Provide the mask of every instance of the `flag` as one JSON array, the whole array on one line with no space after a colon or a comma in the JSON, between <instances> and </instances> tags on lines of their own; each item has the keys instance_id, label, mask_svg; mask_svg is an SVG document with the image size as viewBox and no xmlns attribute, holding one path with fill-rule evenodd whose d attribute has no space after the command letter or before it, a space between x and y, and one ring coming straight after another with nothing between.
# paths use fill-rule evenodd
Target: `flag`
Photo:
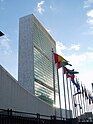
<instances>
[{"instance_id":1,"label":"flag","mask_svg":"<svg viewBox=\"0 0 93 124\"><path fill-rule=\"evenodd\" d=\"M65 70L67 71L65 71L67 78L71 78L72 83L76 86L77 86L77 85L74 79L75 77L74 73L75 74L76 73L73 68L73 70L70 70L65 67L66 69Z\"/></svg>"},{"instance_id":2,"label":"flag","mask_svg":"<svg viewBox=\"0 0 93 124\"><path fill-rule=\"evenodd\" d=\"M58 62L58 69L62 67L65 67L67 65L73 66L71 64L66 61L63 60L63 61Z\"/></svg>"},{"instance_id":3,"label":"flag","mask_svg":"<svg viewBox=\"0 0 93 124\"><path fill-rule=\"evenodd\" d=\"M66 74L67 78L69 78L74 79L75 77L75 75L74 74L70 75L71 74Z\"/></svg>"},{"instance_id":4,"label":"flag","mask_svg":"<svg viewBox=\"0 0 93 124\"><path fill-rule=\"evenodd\" d=\"M81 90L83 91L81 91L83 98L84 96L84 89L81 83Z\"/></svg>"},{"instance_id":5,"label":"flag","mask_svg":"<svg viewBox=\"0 0 93 124\"><path fill-rule=\"evenodd\" d=\"M77 77L76 80L75 85L77 89L77 93L76 93L72 96L78 95L76 94L81 94L80 85L78 79L77 81Z\"/></svg>"},{"instance_id":6,"label":"flag","mask_svg":"<svg viewBox=\"0 0 93 124\"><path fill-rule=\"evenodd\" d=\"M77 92L72 96L78 95L76 94L81 94L81 92L79 91Z\"/></svg>"},{"instance_id":7,"label":"flag","mask_svg":"<svg viewBox=\"0 0 93 124\"><path fill-rule=\"evenodd\" d=\"M65 67L67 65L73 66L68 62L63 60L62 63L62 67Z\"/></svg>"},{"instance_id":8,"label":"flag","mask_svg":"<svg viewBox=\"0 0 93 124\"><path fill-rule=\"evenodd\" d=\"M75 69L71 70L67 69L67 72L71 74L78 74L80 72L75 71L73 70Z\"/></svg>"},{"instance_id":9,"label":"flag","mask_svg":"<svg viewBox=\"0 0 93 124\"><path fill-rule=\"evenodd\" d=\"M64 74L66 74L67 70L66 66L65 68L64 66Z\"/></svg>"},{"instance_id":10,"label":"flag","mask_svg":"<svg viewBox=\"0 0 93 124\"><path fill-rule=\"evenodd\" d=\"M69 73L70 75L77 74L80 72L74 71L74 69L71 70L66 68L66 73ZM72 66L71 65L71 64L68 63L68 65Z\"/></svg>"},{"instance_id":11,"label":"flag","mask_svg":"<svg viewBox=\"0 0 93 124\"><path fill-rule=\"evenodd\" d=\"M88 99L88 94L86 88L84 88L85 95L85 99Z\"/></svg>"},{"instance_id":12,"label":"flag","mask_svg":"<svg viewBox=\"0 0 93 124\"><path fill-rule=\"evenodd\" d=\"M92 101L93 104L93 96L89 93L88 97L89 95L89 103L90 105Z\"/></svg>"},{"instance_id":13,"label":"flag","mask_svg":"<svg viewBox=\"0 0 93 124\"><path fill-rule=\"evenodd\" d=\"M4 35L4 33L0 31L0 37Z\"/></svg>"},{"instance_id":14,"label":"flag","mask_svg":"<svg viewBox=\"0 0 93 124\"><path fill-rule=\"evenodd\" d=\"M93 98L92 100L92 105L93 103Z\"/></svg>"},{"instance_id":15,"label":"flag","mask_svg":"<svg viewBox=\"0 0 93 124\"><path fill-rule=\"evenodd\" d=\"M58 62L58 69L62 67L62 62L60 62L62 61Z\"/></svg>"},{"instance_id":16,"label":"flag","mask_svg":"<svg viewBox=\"0 0 93 124\"><path fill-rule=\"evenodd\" d=\"M74 106L77 107L77 105L78 104L74 103Z\"/></svg>"},{"instance_id":17,"label":"flag","mask_svg":"<svg viewBox=\"0 0 93 124\"><path fill-rule=\"evenodd\" d=\"M75 70L73 69L74 70L70 70L65 67L64 66L65 72L65 74L73 75L68 72L73 71Z\"/></svg>"},{"instance_id":18,"label":"flag","mask_svg":"<svg viewBox=\"0 0 93 124\"><path fill-rule=\"evenodd\" d=\"M71 78L72 83L76 86L76 84L75 80Z\"/></svg>"},{"instance_id":19,"label":"flag","mask_svg":"<svg viewBox=\"0 0 93 124\"><path fill-rule=\"evenodd\" d=\"M92 93L93 91L93 82L92 84Z\"/></svg>"},{"instance_id":20,"label":"flag","mask_svg":"<svg viewBox=\"0 0 93 124\"><path fill-rule=\"evenodd\" d=\"M55 53L54 54L54 59L55 63L58 63L58 69L62 67L65 67L67 65L73 66L71 64L61 56Z\"/></svg>"},{"instance_id":21,"label":"flag","mask_svg":"<svg viewBox=\"0 0 93 124\"><path fill-rule=\"evenodd\" d=\"M62 61L67 62L67 60L66 60L61 56L55 53L54 54L54 59L55 63L58 63L58 69L62 67Z\"/></svg>"},{"instance_id":22,"label":"flag","mask_svg":"<svg viewBox=\"0 0 93 124\"><path fill-rule=\"evenodd\" d=\"M72 83L76 86L77 90L77 93L80 93L80 86L77 80L76 78L76 83L74 79L75 77L74 73L75 74L78 74L79 72L73 70L75 69L71 70L70 70L66 68L66 74L68 79L70 76Z\"/></svg>"},{"instance_id":23,"label":"flag","mask_svg":"<svg viewBox=\"0 0 93 124\"><path fill-rule=\"evenodd\" d=\"M89 97L89 104L91 104L91 99Z\"/></svg>"},{"instance_id":24,"label":"flag","mask_svg":"<svg viewBox=\"0 0 93 124\"><path fill-rule=\"evenodd\" d=\"M66 60L61 56L55 53L54 52L54 57L55 63L61 62L64 61L68 61Z\"/></svg>"},{"instance_id":25,"label":"flag","mask_svg":"<svg viewBox=\"0 0 93 124\"><path fill-rule=\"evenodd\" d=\"M82 107L79 103L79 108L82 109Z\"/></svg>"},{"instance_id":26,"label":"flag","mask_svg":"<svg viewBox=\"0 0 93 124\"><path fill-rule=\"evenodd\" d=\"M80 94L81 93L79 81L78 81L76 77L76 83L77 93Z\"/></svg>"}]
</instances>

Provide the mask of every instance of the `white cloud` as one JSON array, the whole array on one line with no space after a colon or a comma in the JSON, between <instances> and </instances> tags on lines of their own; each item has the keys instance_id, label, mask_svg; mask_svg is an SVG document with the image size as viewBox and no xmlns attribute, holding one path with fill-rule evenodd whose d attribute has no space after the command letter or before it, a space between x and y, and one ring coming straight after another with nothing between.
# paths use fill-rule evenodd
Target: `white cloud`
<instances>
[{"instance_id":1,"label":"white cloud","mask_svg":"<svg viewBox=\"0 0 93 124\"><path fill-rule=\"evenodd\" d=\"M45 1L42 1L38 3L37 6L37 12L38 12L42 15L45 10L42 8L42 4L43 5Z\"/></svg>"},{"instance_id":2,"label":"white cloud","mask_svg":"<svg viewBox=\"0 0 93 124\"><path fill-rule=\"evenodd\" d=\"M80 79L79 80L83 82L83 85L84 83L86 87L88 84L88 87L86 88L90 89L91 88L91 84L89 83L93 82L93 75L92 77L93 73L93 70L92 72L93 68L91 65L91 64L88 63L93 63L93 51L88 51L90 52L86 52L81 54L71 54L70 56L70 54L67 56L65 56L63 55L65 59L69 61L72 65L72 67L66 67L70 69L76 69L74 70L79 71L79 75L76 76ZM88 77L90 78L87 78Z\"/></svg>"},{"instance_id":3,"label":"white cloud","mask_svg":"<svg viewBox=\"0 0 93 124\"><path fill-rule=\"evenodd\" d=\"M73 44L70 46L69 47L64 45L62 42L56 41L56 43L57 53L61 55L63 54L63 50L68 50L66 51L71 50L79 51L78 50L80 49L80 45L78 44Z\"/></svg>"},{"instance_id":4,"label":"white cloud","mask_svg":"<svg viewBox=\"0 0 93 124\"><path fill-rule=\"evenodd\" d=\"M80 49L80 45L74 45L69 48L67 46L63 45L64 44L58 41L57 42L56 46L57 44L57 52L59 55L63 55L65 58L66 60L70 61L71 64L77 67L80 66L85 62L87 61L85 60L91 60L91 58L93 62L93 51L86 52L81 54L71 54L67 56L65 56L63 54L65 49L67 53L67 50L71 49L72 51L72 49L79 50ZM89 47L88 48L89 50ZM69 54L69 51L68 52Z\"/></svg>"},{"instance_id":5,"label":"white cloud","mask_svg":"<svg viewBox=\"0 0 93 124\"><path fill-rule=\"evenodd\" d=\"M93 4L93 0L85 0L84 3L84 8L88 8L92 6L90 5Z\"/></svg>"},{"instance_id":6,"label":"white cloud","mask_svg":"<svg viewBox=\"0 0 93 124\"><path fill-rule=\"evenodd\" d=\"M93 9L92 9L86 13L87 17L86 23L89 25L89 29L88 34L92 35L93 33Z\"/></svg>"},{"instance_id":7,"label":"white cloud","mask_svg":"<svg viewBox=\"0 0 93 124\"><path fill-rule=\"evenodd\" d=\"M85 72L85 69L83 72L83 69L79 75L79 77L80 81L84 81L82 83L85 85L88 90L91 90L92 86L91 88L91 84L93 81L93 71L92 70L88 70L88 68Z\"/></svg>"},{"instance_id":8,"label":"white cloud","mask_svg":"<svg viewBox=\"0 0 93 124\"><path fill-rule=\"evenodd\" d=\"M78 44L72 44L70 48L69 49L69 50L73 50L73 49L77 51L78 50L80 49L80 45Z\"/></svg>"},{"instance_id":9,"label":"white cloud","mask_svg":"<svg viewBox=\"0 0 93 124\"><path fill-rule=\"evenodd\" d=\"M68 66L67 68L72 69L76 69L74 70L79 71L79 74L76 76L78 77L80 82L82 81L83 84L85 84L85 87L86 85L89 90L91 88L91 84L93 81L93 75L92 77L93 73L93 68L91 64L92 62L93 64L93 48L92 51L90 48L89 46L88 49L90 49L91 51L89 51L79 54L77 54L73 53L75 54L70 54L67 56L62 53L64 53L65 49L67 53L68 52L69 54L69 51L67 51L68 47L66 47L66 46L59 42L57 43L59 44L57 48L59 52L60 49L60 55L62 55L63 54L63 57L67 60L72 64L72 67ZM62 46L64 46L62 49L61 45L62 44ZM61 75L60 73L59 76Z\"/></svg>"},{"instance_id":10,"label":"white cloud","mask_svg":"<svg viewBox=\"0 0 93 124\"><path fill-rule=\"evenodd\" d=\"M87 22L89 25L93 25L93 9L89 11L88 10L87 15L88 17Z\"/></svg>"},{"instance_id":11,"label":"white cloud","mask_svg":"<svg viewBox=\"0 0 93 124\"><path fill-rule=\"evenodd\" d=\"M93 17L93 9L89 11L87 13L88 18L89 17Z\"/></svg>"},{"instance_id":12,"label":"white cloud","mask_svg":"<svg viewBox=\"0 0 93 124\"><path fill-rule=\"evenodd\" d=\"M86 52L79 54L77 54L73 53L75 54L64 55L64 51L66 51L66 54L68 52L69 54L69 49L68 51L69 48L61 43L62 42L57 41L57 52L58 54L63 56L64 58L70 62L71 65L72 63L72 67L68 66L67 68L72 69L76 69L74 70L79 71L79 75L76 76L79 76L80 81L83 81L83 83L87 83L85 84L90 83L91 83L93 79L93 76L89 79L84 78L88 76L88 75L92 75L93 73L93 67L91 67L91 63L93 63L93 48L92 51L89 46L88 49L89 50L91 50ZM76 45L79 46L80 49L80 45Z\"/></svg>"},{"instance_id":13,"label":"white cloud","mask_svg":"<svg viewBox=\"0 0 93 124\"><path fill-rule=\"evenodd\" d=\"M82 33L84 35L93 35L93 26L90 26L88 30Z\"/></svg>"},{"instance_id":14,"label":"white cloud","mask_svg":"<svg viewBox=\"0 0 93 124\"><path fill-rule=\"evenodd\" d=\"M86 62L91 62L92 61L93 63L93 51L88 51L90 52L86 52L81 54L73 54L66 56L65 55L66 60L68 60L73 66L78 68L79 67L80 67L84 64L86 64ZM87 66L86 65L86 67L87 67Z\"/></svg>"},{"instance_id":15,"label":"white cloud","mask_svg":"<svg viewBox=\"0 0 93 124\"><path fill-rule=\"evenodd\" d=\"M56 42L57 53L62 55L62 51L66 49L67 49L65 45L62 44L64 43L57 41Z\"/></svg>"},{"instance_id":16,"label":"white cloud","mask_svg":"<svg viewBox=\"0 0 93 124\"><path fill-rule=\"evenodd\" d=\"M10 47L10 43L9 45L10 41L11 40L6 37L6 36L4 36L0 38L0 46L1 52L2 50L4 54L9 55L12 51Z\"/></svg>"},{"instance_id":17,"label":"white cloud","mask_svg":"<svg viewBox=\"0 0 93 124\"><path fill-rule=\"evenodd\" d=\"M87 22L89 25L93 25L93 18L89 18L88 20L87 18Z\"/></svg>"},{"instance_id":18,"label":"white cloud","mask_svg":"<svg viewBox=\"0 0 93 124\"><path fill-rule=\"evenodd\" d=\"M93 51L89 52L87 52L86 55L88 59L93 59Z\"/></svg>"},{"instance_id":19,"label":"white cloud","mask_svg":"<svg viewBox=\"0 0 93 124\"><path fill-rule=\"evenodd\" d=\"M86 59L86 54L79 54L81 55L71 54L73 55L66 56L66 58L69 62L70 61L71 64L77 67L81 65Z\"/></svg>"}]
</instances>

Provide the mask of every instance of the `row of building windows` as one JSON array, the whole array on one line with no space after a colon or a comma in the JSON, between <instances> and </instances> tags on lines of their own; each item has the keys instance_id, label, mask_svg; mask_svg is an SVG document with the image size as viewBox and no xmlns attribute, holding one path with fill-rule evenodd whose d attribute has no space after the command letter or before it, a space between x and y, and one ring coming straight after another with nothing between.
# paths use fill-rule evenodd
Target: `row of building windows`
<instances>
[{"instance_id":1,"label":"row of building windows","mask_svg":"<svg viewBox=\"0 0 93 124\"><path fill-rule=\"evenodd\" d=\"M35 87L36 91L35 89L35 95L42 99L43 100L49 103L49 104L53 104L54 94L53 96L53 91L48 88L47 88L40 84L36 82L35 83Z\"/></svg>"},{"instance_id":2,"label":"row of building windows","mask_svg":"<svg viewBox=\"0 0 93 124\"><path fill-rule=\"evenodd\" d=\"M36 96L37 96L41 99L49 103L49 104L53 104L54 96L53 81L53 74L52 59L52 49L53 47L54 51L56 50L56 46L53 45L55 44L51 42L53 41L49 41L49 39L44 35L46 34L42 32L37 25L33 22L33 35L34 33L33 37L34 51L34 69L35 85L35 92Z\"/></svg>"},{"instance_id":3,"label":"row of building windows","mask_svg":"<svg viewBox=\"0 0 93 124\"><path fill-rule=\"evenodd\" d=\"M54 48L54 52L56 49L54 45L54 44L49 41L48 40L48 39L43 32L39 29L35 23L33 23L33 27L34 27L33 33L35 34L35 38L34 36L33 40L37 45L38 46L43 50L43 52L49 56L49 58L53 58L52 57L50 53L52 52L52 48Z\"/></svg>"},{"instance_id":4,"label":"row of building windows","mask_svg":"<svg viewBox=\"0 0 93 124\"><path fill-rule=\"evenodd\" d=\"M40 78L43 78L44 82L46 79L47 82L45 83L50 82L49 85L52 84L53 84L53 75L52 71L53 73L52 68L52 63L50 63L50 61L45 58L42 54L43 53L40 53L39 57L38 55L37 57L35 53L34 58L34 71L37 76L38 74ZM35 52L36 51L37 51L35 47L34 49L34 54ZM41 58L43 59L40 59L40 55L43 57ZM46 59L46 61L43 60ZM49 65L50 65L50 66L49 67Z\"/></svg>"}]
</instances>

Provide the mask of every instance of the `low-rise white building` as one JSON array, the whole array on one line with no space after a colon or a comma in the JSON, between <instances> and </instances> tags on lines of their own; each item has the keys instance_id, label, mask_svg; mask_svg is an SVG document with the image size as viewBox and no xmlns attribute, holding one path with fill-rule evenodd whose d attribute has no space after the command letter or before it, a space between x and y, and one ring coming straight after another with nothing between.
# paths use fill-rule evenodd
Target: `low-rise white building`
<instances>
[{"instance_id":1,"label":"low-rise white building","mask_svg":"<svg viewBox=\"0 0 93 124\"><path fill-rule=\"evenodd\" d=\"M12 109L12 110L24 112L28 112L36 114L38 113L44 115L49 115L47 116L55 115L55 109L50 105L40 99L26 90L21 86L19 84L17 80L10 74L0 65L0 109ZM65 110L62 110L62 115L63 113L62 117L65 118ZM57 116L60 116L59 109L57 109L56 112ZM68 116L69 117L70 115L69 110L68 112L67 110Z\"/></svg>"}]
</instances>

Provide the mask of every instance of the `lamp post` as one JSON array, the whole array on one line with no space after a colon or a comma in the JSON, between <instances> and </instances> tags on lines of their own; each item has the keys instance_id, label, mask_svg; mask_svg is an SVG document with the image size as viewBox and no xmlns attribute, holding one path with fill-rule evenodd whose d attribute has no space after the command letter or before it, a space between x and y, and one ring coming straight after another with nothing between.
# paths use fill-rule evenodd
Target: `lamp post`
<instances>
[{"instance_id":1,"label":"lamp post","mask_svg":"<svg viewBox=\"0 0 93 124\"><path fill-rule=\"evenodd\" d=\"M0 31L0 37L4 35L4 33Z\"/></svg>"}]
</instances>

